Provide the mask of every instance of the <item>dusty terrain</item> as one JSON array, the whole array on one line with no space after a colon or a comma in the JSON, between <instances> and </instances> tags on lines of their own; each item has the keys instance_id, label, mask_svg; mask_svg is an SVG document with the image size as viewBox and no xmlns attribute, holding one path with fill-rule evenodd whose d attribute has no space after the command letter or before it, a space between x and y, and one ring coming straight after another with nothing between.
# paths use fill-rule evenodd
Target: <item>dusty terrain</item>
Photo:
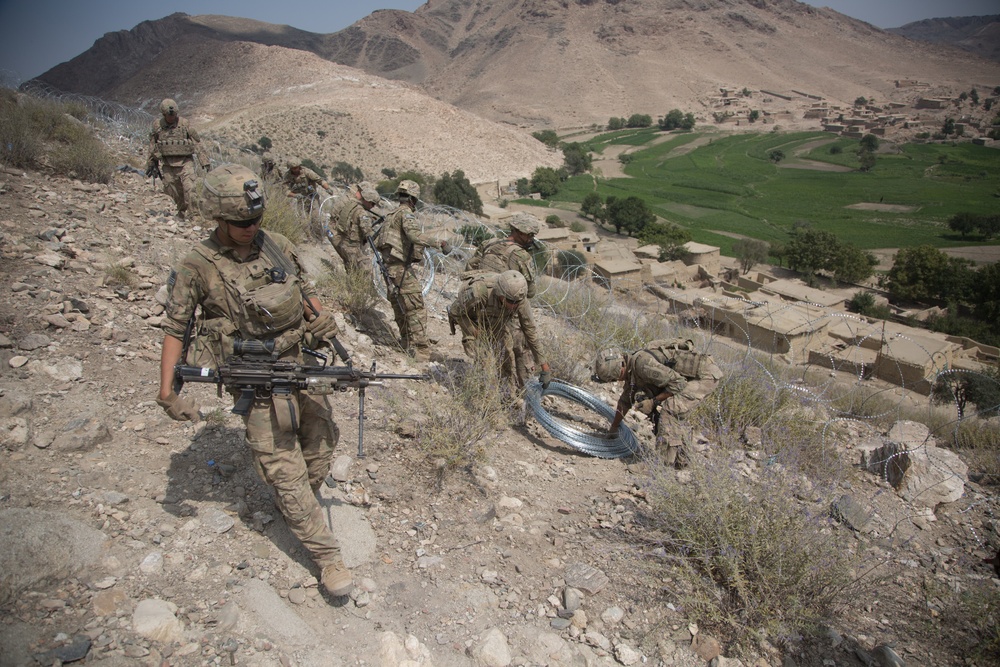
<instances>
[{"instance_id":1,"label":"dusty terrain","mask_svg":"<svg viewBox=\"0 0 1000 667\"><path fill-rule=\"evenodd\" d=\"M118 174L111 186L94 186L34 173L0 174L0 273L7 286L0 302L0 555L0 666L85 658L78 664L111 665L502 665L705 665L718 650L703 631L692 648L692 627L661 582L666 575L642 529L649 476L644 463L587 458L547 435L531 417L524 426L517 417L482 440L485 459L468 469L443 473L414 443L426 414L447 397L446 368L463 368L459 340L448 335L443 313L451 281L430 292L430 329L448 360L418 369L384 343L379 331L344 320L342 340L359 363L392 372L432 371L430 382L394 381L367 394L364 460L356 457L358 403L352 392L335 398L341 435L336 488L323 489L324 502L360 586L351 600L325 600L316 587L315 571L292 539L250 464L239 421L207 385L186 388L200 401L206 420L196 425L171 422L155 404L161 311L154 295L179 255L207 232L169 216L169 201L135 174ZM998 544L995 489L968 482L963 497L928 514L901 499L877 476L856 469L835 486L796 501L820 514L847 493L871 519L855 531L846 523L830 524L846 548L869 553L884 582L840 611L821 641L786 650L765 647L742 663L720 657L718 665L866 665L890 645L910 665L959 665L970 648L968 629L949 622L945 591L1000 585L981 562ZM860 427L832 445L851 457L854 444L877 435ZM564 323L538 312L549 344L569 334ZM135 279L130 286L108 285L108 265L124 266ZM751 449L730 464L752 475L763 465ZM310 246L305 254L318 275L325 268L326 249ZM614 402L613 388L588 386L607 402ZM649 439L649 425L630 417L640 437ZM387 304L381 303L375 320L392 321Z\"/></svg>"}]
</instances>

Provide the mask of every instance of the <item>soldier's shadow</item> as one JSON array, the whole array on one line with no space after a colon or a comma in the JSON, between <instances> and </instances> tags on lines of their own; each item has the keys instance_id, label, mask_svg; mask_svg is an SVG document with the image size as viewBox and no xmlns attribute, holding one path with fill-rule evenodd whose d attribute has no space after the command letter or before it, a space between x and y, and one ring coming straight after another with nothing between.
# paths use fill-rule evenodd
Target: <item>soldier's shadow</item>
<instances>
[{"instance_id":1,"label":"soldier's shadow","mask_svg":"<svg viewBox=\"0 0 1000 667\"><path fill-rule=\"evenodd\" d=\"M278 507L274 503L271 490L257 475L242 426L210 425L199 431L184 449L171 454L162 506L166 512L182 519L203 517L209 509L219 509L236 518L247 528L263 534L270 542L307 571L315 575L319 574L307 554L289 530ZM233 551L229 556L232 566L240 569L251 566L257 556L252 552Z\"/></svg>"},{"instance_id":2,"label":"soldier's shadow","mask_svg":"<svg viewBox=\"0 0 1000 667\"><path fill-rule=\"evenodd\" d=\"M376 308L372 308L357 316L354 323L356 328L370 337L374 343L391 348L399 348L399 342L396 336L394 322L390 322L386 315Z\"/></svg>"}]
</instances>

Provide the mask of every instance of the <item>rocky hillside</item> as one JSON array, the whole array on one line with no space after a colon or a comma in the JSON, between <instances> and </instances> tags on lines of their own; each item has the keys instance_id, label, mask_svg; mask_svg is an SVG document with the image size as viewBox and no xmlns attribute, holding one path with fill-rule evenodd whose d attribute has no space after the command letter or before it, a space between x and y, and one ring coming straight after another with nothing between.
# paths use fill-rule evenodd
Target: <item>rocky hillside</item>
<instances>
[{"instance_id":1,"label":"rocky hillside","mask_svg":"<svg viewBox=\"0 0 1000 667\"><path fill-rule=\"evenodd\" d=\"M866 423L836 424L818 404L803 405L800 417L825 430L822 455L809 451L811 470L845 464L814 481L780 455L767 453L759 430L747 429L735 447L697 438L692 469L669 479L675 490L703 488L705 504L737 487L768 495L792 481L797 491L781 501L818 524L837 553L856 554L864 566L817 639L804 642L774 633L737 659L717 636L691 622L681 603L686 577L656 527L656 459L604 460L582 456L515 410L474 443L483 454L463 468L448 470L428 447L428 434L450 426L467 438L467 423L453 418L455 377L475 376L443 314L455 284L444 274L429 293L429 334L439 340L443 361L415 368L386 341L383 327L393 319L388 304L380 300L364 323L339 316L343 342L360 365L391 372L430 371L428 382L392 381L367 393L364 460L356 456L358 404L353 392L334 397L342 444L322 501L360 586L348 600L324 600L313 571L255 474L229 399L203 384L184 388L201 404L204 422L174 423L155 405L162 306L156 295L172 263L207 231L171 217L169 201L135 173L119 173L108 186L3 168L0 177L0 391L0 667L75 663L105 667L228 664L266 667L375 665L379 667L615 667L622 665L785 667L991 664L970 659L987 615L967 600L994 600L1000 581L983 561L1000 545L996 488L965 479L965 464L920 424L900 423L883 432ZM913 463L899 492L888 481L893 475L857 465L883 442L908 449ZM545 349L569 369L578 330L538 309ZM301 248L326 304L332 304L327 249L307 244ZM601 429L601 421L574 403L546 404L573 422ZM780 589L789 551L761 564ZM632 416L628 422L646 443L652 438L648 422ZM724 365L729 378L748 372L738 357ZM613 388L587 384L597 397L613 403ZM817 550L815 570L831 555ZM794 595L780 614L794 614Z\"/></svg>"},{"instance_id":2,"label":"rocky hillside","mask_svg":"<svg viewBox=\"0 0 1000 667\"><path fill-rule=\"evenodd\" d=\"M195 54L186 61L211 65L215 50L242 40L308 50L319 57L418 86L431 96L488 119L535 127L567 127L607 121L608 117L644 113L657 117L673 107L701 112L722 87L783 92L797 90L849 105L858 96L888 100L900 94L894 81L907 78L958 90L997 85L995 65L954 48L910 41L840 14L792 0L709 0L695 4L684 0L619 2L536 0L442 0L420 6L414 13L392 10L377 11L347 29L327 36L224 17L175 15L104 37L89 51L40 77L56 87L130 102L157 98L165 87L180 93L212 95L197 79L176 81L170 86L149 75L176 52ZM251 77L248 83L257 98L274 92L256 85ZM181 67L184 76L193 75L197 67Z\"/></svg>"},{"instance_id":3,"label":"rocky hillside","mask_svg":"<svg viewBox=\"0 0 1000 667\"><path fill-rule=\"evenodd\" d=\"M1000 15L988 16L933 18L909 23L897 28L890 28L889 32L917 41L954 46L990 60L1000 60Z\"/></svg>"}]
</instances>

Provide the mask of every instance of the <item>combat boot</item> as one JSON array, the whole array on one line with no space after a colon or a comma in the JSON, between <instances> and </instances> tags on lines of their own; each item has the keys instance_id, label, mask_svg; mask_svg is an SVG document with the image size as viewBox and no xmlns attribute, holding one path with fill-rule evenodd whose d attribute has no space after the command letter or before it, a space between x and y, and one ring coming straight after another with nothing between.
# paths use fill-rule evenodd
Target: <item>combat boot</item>
<instances>
[{"instance_id":1,"label":"combat boot","mask_svg":"<svg viewBox=\"0 0 1000 667\"><path fill-rule=\"evenodd\" d=\"M338 558L335 562L327 565L323 568L321 576L321 582L326 591L332 596L337 597L348 595L353 589L353 581L350 570L347 568L342 559Z\"/></svg>"}]
</instances>

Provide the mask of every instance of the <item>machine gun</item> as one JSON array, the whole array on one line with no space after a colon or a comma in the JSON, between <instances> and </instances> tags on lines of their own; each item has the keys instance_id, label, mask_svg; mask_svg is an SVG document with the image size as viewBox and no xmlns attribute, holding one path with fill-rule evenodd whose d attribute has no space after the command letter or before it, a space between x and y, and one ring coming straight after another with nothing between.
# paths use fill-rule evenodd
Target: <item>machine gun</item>
<instances>
[{"instance_id":1,"label":"machine gun","mask_svg":"<svg viewBox=\"0 0 1000 667\"><path fill-rule=\"evenodd\" d=\"M240 394L231 412L240 415L248 415L256 398L290 398L291 393L298 390L317 395L331 394L338 391L345 392L351 388L359 391L358 443L358 458L364 458L363 430L365 393L368 386L383 386L385 380L427 380L430 376L375 372L374 361L368 371L355 368L349 363L345 366L327 366L327 355L305 348L304 352L324 362L318 366L304 365L294 360L279 360L274 353L274 341L236 340L233 354L219 367L214 369L177 364L174 368L174 391L179 392L185 382L215 383L221 395L222 386Z\"/></svg>"}]
</instances>

